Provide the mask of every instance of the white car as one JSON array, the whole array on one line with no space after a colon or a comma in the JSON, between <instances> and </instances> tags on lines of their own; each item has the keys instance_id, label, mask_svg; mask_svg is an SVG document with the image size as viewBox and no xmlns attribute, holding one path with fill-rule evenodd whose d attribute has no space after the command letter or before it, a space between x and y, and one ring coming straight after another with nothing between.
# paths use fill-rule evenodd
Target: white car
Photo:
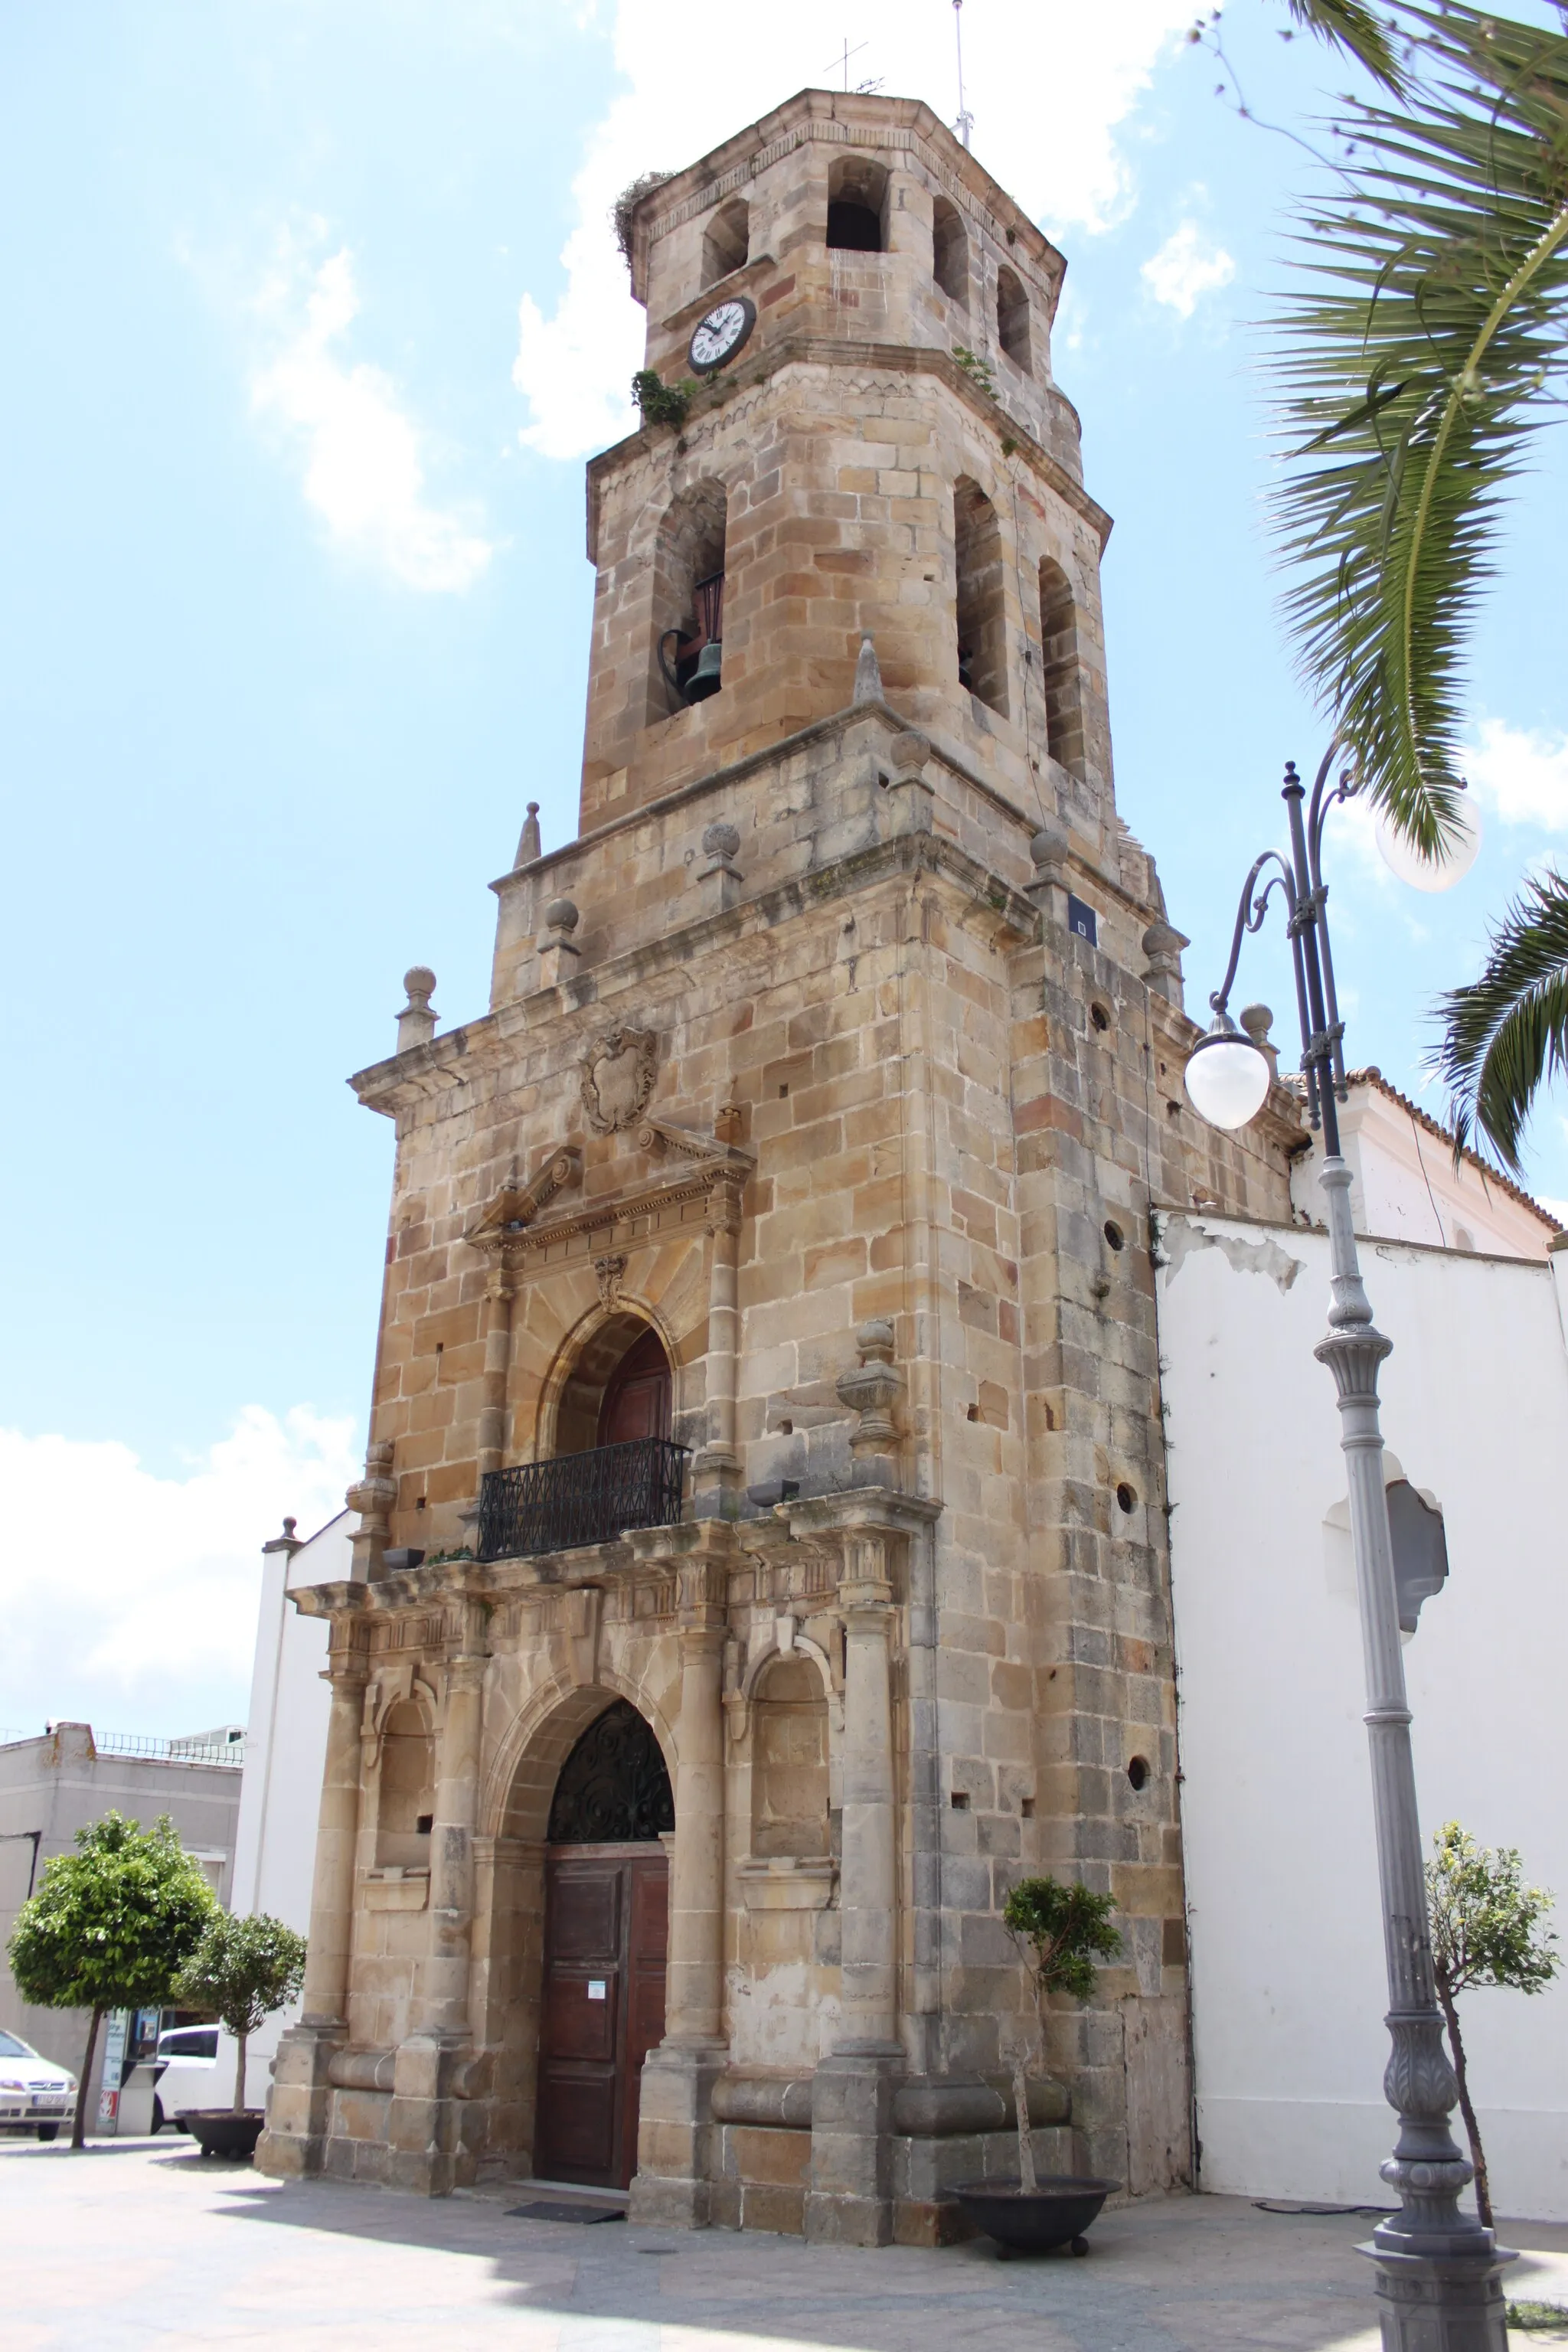
<instances>
[{"instance_id":1,"label":"white car","mask_svg":"<svg viewBox=\"0 0 1568 2352\"><path fill-rule=\"evenodd\" d=\"M181 2111L228 2104L216 2095L214 2079L217 2065L220 2027L211 2024L172 2028L159 2035L155 2062L157 2072L152 2128L155 2134L168 2124L177 2125Z\"/></svg>"},{"instance_id":2,"label":"white car","mask_svg":"<svg viewBox=\"0 0 1568 2352\"><path fill-rule=\"evenodd\" d=\"M68 2071L44 2059L26 2042L9 2032L0 2031L0 2129L34 2131L40 2141L53 2140L72 2113L79 2082Z\"/></svg>"}]
</instances>

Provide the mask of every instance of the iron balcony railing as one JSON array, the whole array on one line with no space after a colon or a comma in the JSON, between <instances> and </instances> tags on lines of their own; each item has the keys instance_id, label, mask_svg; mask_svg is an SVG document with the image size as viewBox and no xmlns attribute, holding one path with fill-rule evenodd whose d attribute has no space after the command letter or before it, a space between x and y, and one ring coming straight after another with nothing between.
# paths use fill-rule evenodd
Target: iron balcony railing
<instances>
[{"instance_id":1,"label":"iron balcony railing","mask_svg":"<svg viewBox=\"0 0 1568 2352\"><path fill-rule=\"evenodd\" d=\"M481 1483L479 1558L484 1561L563 1550L612 1539L629 1528L674 1525L680 1517L685 1465L690 1449L668 1440L646 1437L484 1475Z\"/></svg>"}]
</instances>

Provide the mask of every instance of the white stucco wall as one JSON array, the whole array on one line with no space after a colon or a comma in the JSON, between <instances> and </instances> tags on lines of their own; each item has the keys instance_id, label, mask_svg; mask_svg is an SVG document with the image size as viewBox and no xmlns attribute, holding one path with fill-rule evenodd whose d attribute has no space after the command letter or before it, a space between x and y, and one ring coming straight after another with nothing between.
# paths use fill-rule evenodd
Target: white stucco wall
<instances>
[{"instance_id":1,"label":"white stucco wall","mask_svg":"<svg viewBox=\"0 0 1568 2352\"><path fill-rule=\"evenodd\" d=\"M324 1681L328 1633L325 1620L301 1617L286 1596L289 1588L349 1579L353 1566L348 1537L353 1516L345 1510L292 1554L281 1549L265 1553L244 1770L239 1804L232 1907L238 1914L266 1913L307 1934L330 1699ZM271 2062L280 2033L298 2013L298 2003L264 2024L247 2051L247 2100L253 2106L265 2104ZM226 2092L232 2086L233 2045L223 2036L216 2078Z\"/></svg>"},{"instance_id":2,"label":"white stucco wall","mask_svg":"<svg viewBox=\"0 0 1568 2352\"><path fill-rule=\"evenodd\" d=\"M1159 1328L1167 1427L1198 2121L1205 2189L1387 2203L1376 2168L1392 2147L1394 2115L1381 2101L1385 1998L1353 1569L1348 1536L1334 1524L1346 1494L1332 1381L1311 1353L1326 1325L1327 1238L1313 1232L1175 1213L1160 1219ZM1568 1255L1534 1263L1367 1242L1363 1266L1377 1324L1395 1344L1382 1378L1384 1436L1405 1475L1443 1507L1451 1573L1405 1649L1424 1832L1456 1818L1483 1843L1518 1845L1530 1879L1556 1890L1568 1913L1568 1804L1564 1803L1563 1659L1568 1656L1568 1372L1559 1288ZM1568 1983L1539 1996L1477 1990L1460 2011L1498 2212L1522 2218L1568 2221Z\"/></svg>"},{"instance_id":3,"label":"white stucco wall","mask_svg":"<svg viewBox=\"0 0 1568 2352\"><path fill-rule=\"evenodd\" d=\"M1441 1248L1544 1259L1554 1229L1548 1218L1468 1155L1456 1168L1449 1141L1427 1129L1405 1102L1367 1076L1351 1081L1348 1099L1339 1112L1342 1150L1352 1173L1352 1213L1357 1232ZM1322 1149L1320 1137L1292 1165L1292 1203L1303 1222L1320 1226L1325 1219L1319 1177Z\"/></svg>"}]
</instances>

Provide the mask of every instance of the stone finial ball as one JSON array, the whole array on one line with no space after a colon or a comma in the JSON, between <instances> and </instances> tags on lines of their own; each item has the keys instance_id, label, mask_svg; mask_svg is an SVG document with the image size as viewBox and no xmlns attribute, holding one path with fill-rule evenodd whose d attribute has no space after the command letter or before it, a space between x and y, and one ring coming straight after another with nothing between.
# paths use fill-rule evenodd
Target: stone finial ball
<instances>
[{"instance_id":1,"label":"stone finial ball","mask_svg":"<svg viewBox=\"0 0 1568 2352\"><path fill-rule=\"evenodd\" d=\"M437 976L428 967L416 966L407 971L404 977L404 984L410 1005L421 1006L427 1003L437 985Z\"/></svg>"},{"instance_id":2,"label":"stone finial ball","mask_svg":"<svg viewBox=\"0 0 1568 2352\"><path fill-rule=\"evenodd\" d=\"M856 1335L856 1346L862 1355L890 1357L895 1344L895 1332L891 1323L882 1318L873 1318L861 1325Z\"/></svg>"},{"instance_id":3,"label":"stone finial ball","mask_svg":"<svg viewBox=\"0 0 1568 2352\"><path fill-rule=\"evenodd\" d=\"M550 929L568 932L574 930L580 919L578 908L570 898L563 897L550 901L545 909L545 922Z\"/></svg>"},{"instance_id":4,"label":"stone finial ball","mask_svg":"<svg viewBox=\"0 0 1568 2352\"><path fill-rule=\"evenodd\" d=\"M529 801L526 804L526 814L531 817L538 815L541 804L536 802Z\"/></svg>"},{"instance_id":5,"label":"stone finial ball","mask_svg":"<svg viewBox=\"0 0 1568 2352\"><path fill-rule=\"evenodd\" d=\"M894 769L901 772L913 772L923 767L931 753L929 738L916 730L910 730L901 732L893 738L889 748L890 762Z\"/></svg>"},{"instance_id":6,"label":"stone finial ball","mask_svg":"<svg viewBox=\"0 0 1568 2352\"><path fill-rule=\"evenodd\" d=\"M1261 1045L1268 1036L1274 1015L1268 1006L1260 1003L1247 1005L1240 1012L1239 1020L1241 1027L1255 1045Z\"/></svg>"},{"instance_id":7,"label":"stone finial ball","mask_svg":"<svg viewBox=\"0 0 1568 2352\"><path fill-rule=\"evenodd\" d=\"M741 834L733 824L721 821L708 824L701 836L702 851L707 857L717 859L731 859L736 855L740 847Z\"/></svg>"},{"instance_id":8,"label":"stone finial ball","mask_svg":"<svg viewBox=\"0 0 1568 2352\"><path fill-rule=\"evenodd\" d=\"M1058 824L1047 821L1039 827L1032 837L1030 846L1032 859L1037 866L1043 866L1062 856L1068 847L1067 835Z\"/></svg>"}]
</instances>

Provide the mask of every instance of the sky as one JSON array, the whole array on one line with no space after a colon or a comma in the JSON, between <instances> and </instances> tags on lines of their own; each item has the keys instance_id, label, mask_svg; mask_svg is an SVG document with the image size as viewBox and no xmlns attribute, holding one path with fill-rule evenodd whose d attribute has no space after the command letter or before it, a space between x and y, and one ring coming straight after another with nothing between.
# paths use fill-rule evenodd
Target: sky
<instances>
[{"instance_id":1,"label":"sky","mask_svg":"<svg viewBox=\"0 0 1568 2352\"><path fill-rule=\"evenodd\" d=\"M681 166L800 87L850 79L958 110L950 0L805 0L695 20L634 0L16 0L0 15L0 184L9 238L7 367L0 376L0 735L13 1047L0 1237L0 1451L9 1507L0 1547L0 1731L78 1716L103 1729L170 1734L245 1717L261 1546L289 1512L308 1532L333 1512L362 1454L392 1159L391 1129L355 1104L345 1076L392 1050L404 969L428 962L445 1024L485 1007L495 901L531 798L550 846L574 832L592 576L584 553L584 458L624 434L643 329L605 215L617 191L644 170ZM963 61L975 152L1068 257L1053 367L1082 415L1088 487L1116 518L1103 577L1120 809L1158 861L1196 1010L1218 980L1250 858L1282 837L1282 763L1316 761L1322 729L1296 687L1278 622L1262 506L1270 464L1258 362L1291 211L1349 68L1284 27L1283 0L1232 0L1222 60L1187 41L1191 0L965 0ZM1486 824L1481 859L1451 894L1416 898L1385 875L1360 816L1331 820L1333 919L1351 1053L1430 1105L1431 1001L1477 969L1489 917L1568 834L1568 678L1562 658L1562 436L1522 483L1470 663L1471 779ZM1542 1197L1568 1201L1568 1103L1557 1095L1537 1117L1528 1175ZM1237 996L1289 1007L1281 936L1249 945Z\"/></svg>"}]
</instances>

